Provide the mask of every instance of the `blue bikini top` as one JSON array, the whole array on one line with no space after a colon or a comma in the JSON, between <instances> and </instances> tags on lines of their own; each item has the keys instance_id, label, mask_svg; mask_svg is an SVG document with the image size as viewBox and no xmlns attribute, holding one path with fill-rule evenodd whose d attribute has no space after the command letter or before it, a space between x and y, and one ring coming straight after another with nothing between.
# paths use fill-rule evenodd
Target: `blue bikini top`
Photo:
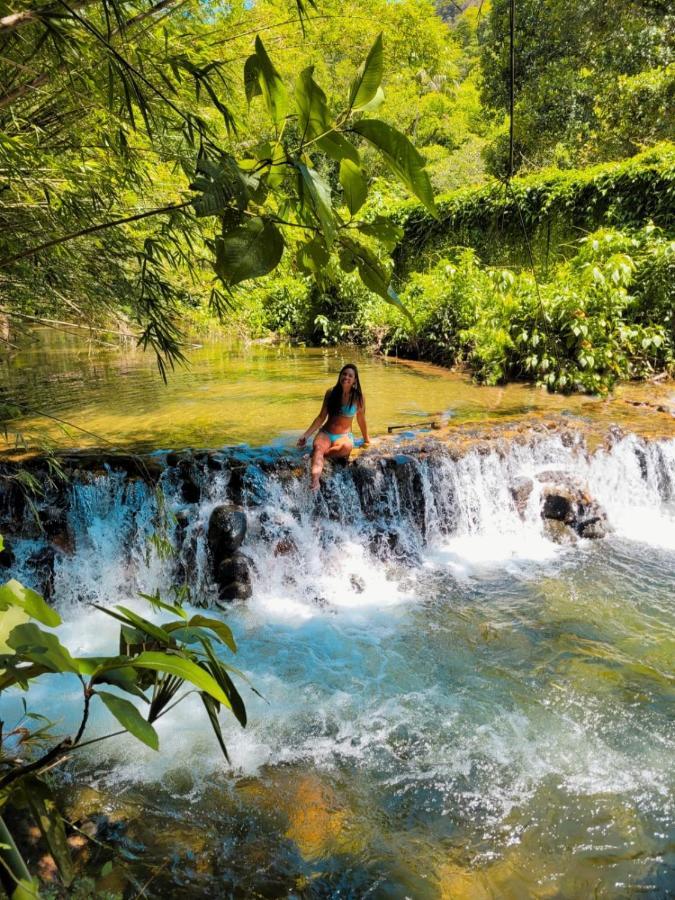
<instances>
[{"instance_id":1,"label":"blue bikini top","mask_svg":"<svg viewBox=\"0 0 675 900\"><path fill-rule=\"evenodd\" d=\"M349 406L341 406L339 413L341 416L352 417L356 414L357 408L356 404Z\"/></svg>"}]
</instances>

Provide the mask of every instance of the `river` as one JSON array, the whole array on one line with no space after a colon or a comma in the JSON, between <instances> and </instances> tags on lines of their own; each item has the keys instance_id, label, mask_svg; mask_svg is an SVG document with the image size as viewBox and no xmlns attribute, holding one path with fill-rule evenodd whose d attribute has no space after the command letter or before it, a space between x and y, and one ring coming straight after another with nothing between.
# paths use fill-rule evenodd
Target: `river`
<instances>
[{"instance_id":1,"label":"river","mask_svg":"<svg viewBox=\"0 0 675 900\"><path fill-rule=\"evenodd\" d=\"M316 413L317 400L346 355L341 351L195 349L195 367L170 382L164 410L160 383L151 389L149 362L110 356L103 364L81 354L75 367L71 347L65 355L61 382L47 382L34 360L30 388L42 384L42 407L122 446L215 447L247 441L244 501L250 528L243 548L254 562L253 597L223 612L240 645L235 661L265 699L243 688L250 719L246 730L223 718L232 767L226 766L195 698L159 722L160 754L127 739L97 744L68 768L63 792L70 818L98 821L100 839L114 843L141 884L152 864L162 867L147 890L154 897L544 898L671 896L675 880L675 676L675 434L648 442L631 433L592 454L553 433L535 442L413 460L414 496L393 475L379 474L371 507L363 502L350 469L334 472L317 502L303 479L280 477L256 445L290 441ZM115 652L117 627L82 601L142 605L138 591L170 593L177 562L162 558L148 541L154 528L156 495L141 482L113 472L73 483L67 519L75 550L55 559L55 596L64 617L60 638L77 654ZM631 414L637 432L649 409L672 401L672 388L624 389L611 403L589 398L553 398L526 386L484 390L441 370L376 361L359 354L373 431L443 413L458 423L559 411L604 422ZM545 531L535 497L519 515L508 485L552 468L579 477L605 509L612 531L605 539L560 545ZM162 485L170 508L187 519L187 529L172 536L176 558L192 568L192 603L213 604L203 533L211 510L231 495L230 475L202 469L199 500L188 504L168 471ZM79 685L65 676L28 692L31 707L52 710L64 730L77 721ZM28 535L14 540L18 575L31 580L26 561L43 539ZM114 371L123 365L136 387L116 404ZM109 729L113 721L97 708L87 731L92 737ZM19 696L2 697L2 719L19 714ZM86 397L80 394L93 365L100 376ZM384 548L375 539L383 530L394 537Z\"/></svg>"}]
</instances>

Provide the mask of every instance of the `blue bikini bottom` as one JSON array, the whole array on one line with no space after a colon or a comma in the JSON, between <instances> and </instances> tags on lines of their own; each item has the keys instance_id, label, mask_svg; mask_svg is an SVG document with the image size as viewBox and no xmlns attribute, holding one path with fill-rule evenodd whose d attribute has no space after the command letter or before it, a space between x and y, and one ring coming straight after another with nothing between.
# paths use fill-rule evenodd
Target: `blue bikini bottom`
<instances>
[{"instance_id":1,"label":"blue bikini bottom","mask_svg":"<svg viewBox=\"0 0 675 900\"><path fill-rule=\"evenodd\" d=\"M331 445L341 438L349 438L353 446L354 444L354 437L352 432L343 433L335 434L329 432L321 428L321 433L327 435L330 439Z\"/></svg>"}]
</instances>

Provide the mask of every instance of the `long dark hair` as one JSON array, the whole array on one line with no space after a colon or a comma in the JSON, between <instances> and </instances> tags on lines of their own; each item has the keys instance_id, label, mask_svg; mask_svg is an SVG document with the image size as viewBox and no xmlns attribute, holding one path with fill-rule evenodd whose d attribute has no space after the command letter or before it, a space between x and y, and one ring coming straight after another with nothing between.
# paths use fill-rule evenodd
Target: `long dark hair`
<instances>
[{"instance_id":1,"label":"long dark hair","mask_svg":"<svg viewBox=\"0 0 675 900\"><path fill-rule=\"evenodd\" d=\"M355 374L355 381L350 393L349 406L354 405L358 407L363 403L363 397L360 379L357 367L353 363L348 363L341 368L336 384L332 389L328 397L327 404L328 413L332 416L339 415L342 404L342 388L340 382L342 376L346 369L352 369Z\"/></svg>"}]
</instances>

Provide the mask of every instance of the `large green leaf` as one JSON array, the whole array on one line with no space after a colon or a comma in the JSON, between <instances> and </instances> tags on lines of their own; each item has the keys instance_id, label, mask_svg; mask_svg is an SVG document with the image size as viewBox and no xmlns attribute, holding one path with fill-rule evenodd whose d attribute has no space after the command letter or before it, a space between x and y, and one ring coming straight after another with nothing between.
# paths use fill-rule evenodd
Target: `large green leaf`
<instances>
[{"instance_id":1,"label":"large green leaf","mask_svg":"<svg viewBox=\"0 0 675 900\"><path fill-rule=\"evenodd\" d=\"M278 127L285 117L287 110L287 96L285 87L281 78L270 59L259 36L255 40L255 50L258 61L259 73L259 82L265 104L274 124Z\"/></svg>"},{"instance_id":2,"label":"large green leaf","mask_svg":"<svg viewBox=\"0 0 675 900\"><path fill-rule=\"evenodd\" d=\"M357 110L370 102L375 97L383 77L383 56L382 33L380 33L373 44L365 61L359 68L350 88L349 107Z\"/></svg>"},{"instance_id":3,"label":"large green leaf","mask_svg":"<svg viewBox=\"0 0 675 900\"><path fill-rule=\"evenodd\" d=\"M262 92L259 81L260 77L260 66L258 56L254 53L247 58L244 67L244 85L247 102L250 104L253 98L262 94Z\"/></svg>"},{"instance_id":4,"label":"large green leaf","mask_svg":"<svg viewBox=\"0 0 675 900\"><path fill-rule=\"evenodd\" d=\"M136 707L129 701L104 691L96 691L98 695L112 714L127 731L154 750L159 750L159 738L153 726L145 720Z\"/></svg>"},{"instance_id":5,"label":"large green leaf","mask_svg":"<svg viewBox=\"0 0 675 900\"><path fill-rule=\"evenodd\" d=\"M161 627L150 622L122 605L117 605L117 610L134 626L162 643L170 643L170 635Z\"/></svg>"},{"instance_id":6,"label":"large green leaf","mask_svg":"<svg viewBox=\"0 0 675 900\"><path fill-rule=\"evenodd\" d=\"M80 674L91 676L91 685L102 683L113 685L148 702L143 692L138 685L138 674L129 664L128 656L119 656L117 657L95 657L77 658Z\"/></svg>"},{"instance_id":7,"label":"large green leaf","mask_svg":"<svg viewBox=\"0 0 675 900\"><path fill-rule=\"evenodd\" d=\"M192 661L180 656L166 653L148 651L133 659L132 663L134 668L138 668L168 673L189 682L210 695L219 702L230 708L230 703L226 695L211 674Z\"/></svg>"},{"instance_id":8,"label":"large green leaf","mask_svg":"<svg viewBox=\"0 0 675 900\"><path fill-rule=\"evenodd\" d=\"M432 187L424 167L424 160L406 136L382 121L373 119L364 119L352 125L352 130L359 134L380 151L386 163L394 173L423 204L434 217L439 217L435 206Z\"/></svg>"},{"instance_id":9,"label":"large green leaf","mask_svg":"<svg viewBox=\"0 0 675 900\"><path fill-rule=\"evenodd\" d=\"M26 611L19 606L15 606L2 612L0 616L0 654L10 653L11 649L6 642L9 635L16 626L27 622L31 619Z\"/></svg>"},{"instance_id":10,"label":"large green leaf","mask_svg":"<svg viewBox=\"0 0 675 900\"><path fill-rule=\"evenodd\" d=\"M342 249L342 254L349 265L357 267L362 281L370 290L387 300L389 299L388 291L390 280L390 276L387 270L377 258L373 252L350 237L343 234L340 238Z\"/></svg>"},{"instance_id":11,"label":"large green leaf","mask_svg":"<svg viewBox=\"0 0 675 900\"><path fill-rule=\"evenodd\" d=\"M377 215L369 222L361 222L357 223L357 229L364 234L374 238L384 245L387 250L392 251L402 238L404 233L402 228L394 223L388 218L384 216Z\"/></svg>"},{"instance_id":12,"label":"large green leaf","mask_svg":"<svg viewBox=\"0 0 675 900\"><path fill-rule=\"evenodd\" d=\"M242 172L233 157L228 154L222 154L218 162L202 155L197 163L197 172L190 186L192 190L200 192L200 196L193 200L192 204L198 217L221 215L226 211L238 212L246 208L251 191L258 185L258 179Z\"/></svg>"},{"instance_id":13,"label":"large green leaf","mask_svg":"<svg viewBox=\"0 0 675 900\"><path fill-rule=\"evenodd\" d=\"M311 275L321 272L328 263L330 259L330 254L322 238L318 236L306 243L299 246L296 256L296 260L299 267L304 273Z\"/></svg>"},{"instance_id":14,"label":"large green leaf","mask_svg":"<svg viewBox=\"0 0 675 900\"><path fill-rule=\"evenodd\" d=\"M0 586L0 612L16 606L24 610L27 615L49 627L57 627L61 622L61 618L57 612L48 605L38 593L24 586L14 579Z\"/></svg>"},{"instance_id":15,"label":"large green leaf","mask_svg":"<svg viewBox=\"0 0 675 900\"><path fill-rule=\"evenodd\" d=\"M237 653L237 648L235 640L231 630L228 625L220 620L207 617L200 615L194 615L187 624L191 627L199 627L209 629L215 633L223 643L225 643L233 653Z\"/></svg>"},{"instance_id":16,"label":"large green leaf","mask_svg":"<svg viewBox=\"0 0 675 900\"><path fill-rule=\"evenodd\" d=\"M330 248L335 239L336 227L329 183L313 168L309 168L301 162L295 162L300 175L301 194L304 202L305 197L309 196L309 205L319 222L326 245Z\"/></svg>"},{"instance_id":17,"label":"large green leaf","mask_svg":"<svg viewBox=\"0 0 675 900\"><path fill-rule=\"evenodd\" d=\"M319 85L314 80L312 76L315 67L311 66L302 70L296 83L295 96L298 115L298 130L303 142L318 136L329 130L330 126L325 94Z\"/></svg>"},{"instance_id":18,"label":"large green leaf","mask_svg":"<svg viewBox=\"0 0 675 900\"><path fill-rule=\"evenodd\" d=\"M216 257L215 268L216 272L226 286L231 287L246 280L263 276L276 268L282 256L284 247L283 237L275 225L267 219L255 217L246 220L239 226L226 232L216 239Z\"/></svg>"},{"instance_id":19,"label":"large green leaf","mask_svg":"<svg viewBox=\"0 0 675 900\"><path fill-rule=\"evenodd\" d=\"M35 663L53 672L79 672L79 668L77 663L55 635L43 631L32 623L17 625L12 631L7 641L8 646L24 659Z\"/></svg>"},{"instance_id":20,"label":"large green leaf","mask_svg":"<svg viewBox=\"0 0 675 900\"><path fill-rule=\"evenodd\" d=\"M343 191L344 200L352 216L356 214L366 200L367 194L367 182L360 167L348 159L343 159L340 165L339 178Z\"/></svg>"}]
</instances>

